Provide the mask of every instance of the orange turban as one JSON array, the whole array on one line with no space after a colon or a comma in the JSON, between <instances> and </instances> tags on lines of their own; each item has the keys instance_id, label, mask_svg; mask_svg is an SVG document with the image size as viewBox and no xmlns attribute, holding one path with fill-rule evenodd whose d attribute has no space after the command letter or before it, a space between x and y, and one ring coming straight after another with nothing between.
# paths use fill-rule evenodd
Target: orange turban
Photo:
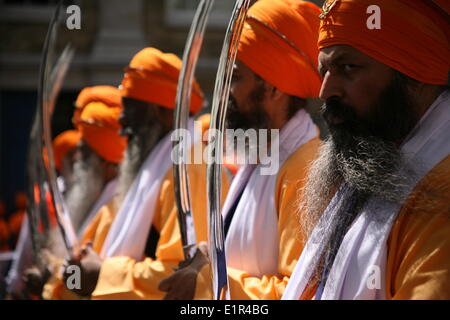
<instances>
[{"instance_id":1,"label":"orange turban","mask_svg":"<svg viewBox=\"0 0 450 320\"><path fill-rule=\"evenodd\" d=\"M108 86L96 86L92 87L87 87L82 90L79 94L75 103L75 110L73 118L73 122L76 127L80 119L81 114L83 110L89 103L94 102L101 102L109 106L114 107L121 107L121 97L120 93L116 87Z\"/></svg>"},{"instance_id":2,"label":"orange turban","mask_svg":"<svg viewBox=\"0 0 450 320\"><path fill-rule=\"evenodd\" d=\"M444 11L444 6L440 11L431 1L409 0L337 0L332 7L333 0L327 2L331 7L321 24L318 44L320 49L335 45L349 45L378 61L418 81L431 84L447 84L448 74L450 66L450 29L448 17ZM380 29L369 29L366 22L373 13L367 13L367 8L372 5L380 7Z\"/></svg>"},{"instance_id":3,"label":"orange turban","mask_svg":"<svg viewBox=\"0 0 450 320\"><path fill-rule=\"evenodd\" d=\"M88 103L83 109L80 116L79 127L82 139L101 157L106 160L113 163L121 163L124 151L127 144L126 139L119 134L121 127L119 120L122 111L121 100L121 96L117 93L120 91L116 88L113 95L109 95L109 99L108 103L104 102L100 99Z\"/></svg>"},{"instance_id":4,"label":"orange turban","mask_svg":"<svg viewBox=\"0 0 450 320\"><path fill-rule=\"evenodd\" d=\"M321 80L317 71L318 59L317 39L318 35L320 9L310 2L294 0L259 0L249 10L240 41L237 58L245 64L258 75L284 93L302 98L317 97L321 86Z\"/></svg>"},{"instance_id":5,"label":"orange turban","mask_svg":"<svg viewBox=\"0 0 450 320\"><path fill-rule=\"evenodd\" d=\"M76 148L80 141L80 133L75 130L67 130L60 134L54 139L53 144L55 165L56 169L61 170L62 161L65 156L70 152Z\"/></svg>"},{"instance_id":6,"label":"orange turban","mask_svg":"<svg viewBox=\"0 0 450 320\"><path fill-rule=\"evenodd\" d=\"M176 55L168 53L164 53L154 48L145 48L135 55L126 71L123 79L121 88L123 96L147 102L172 109L175 109L175 101L179 74L182 66L182 62ZM203 103L203 94L198 83L194 81L192 88L190 111L194 114L200 111Z\"/></svg>"}]
</instances>

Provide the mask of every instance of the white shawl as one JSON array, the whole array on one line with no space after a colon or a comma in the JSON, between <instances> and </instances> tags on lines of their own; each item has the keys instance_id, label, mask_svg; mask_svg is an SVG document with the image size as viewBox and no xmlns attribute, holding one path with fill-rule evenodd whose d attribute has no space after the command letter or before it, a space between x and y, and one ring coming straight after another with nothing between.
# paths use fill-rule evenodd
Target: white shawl
<instances>
[{"instance_id":1,"label":"white shawl","mask_svg":"<svg viewBox=\"0 0 450 320\"><path fill-rule=\"evenodd\" d=\"M77 233L79 239L81 239L86 229L95 217L98 212L103 206L107 204L112 200L115 195L117 190L118 181L117 177L107 183L103 189L101 194L89 212L84 220L82 225Z\"/></svg>"},{"instance_id":2,"label":"white shawl","mask_svg":"<svg viewBox=\"0 0 450 320\"><path fill-rule=\"evenodd\" d=\"M366 205L345 236L336 256L322 295L322 299L382 299L386 297L385 286L387 250L387 241L393 224L401 207L400 203L382 202L371 199ZM446 91L438 97L421 120L402 145L401 149L409 164L414 166L415 173L414 182L405 190L408 195L420 180L437 164L450 154L450 91ZM331 208L336 208L341 195L337 194L333 199L311 236L297 264L293 274L283 295L283 299L299 299L306 287L320 256L318 240L324 234L319 225L326 225L326 221L335 213ZM380 287L370 280L378 274Z\"/></svg>"},{"instance_id":3,"label":"white shawl","mask_svg":"<svg viewBox=\"0 0 450 320\"><path fill-rule=\"evenodd\" d=\"M240 169L233 181L224 204L223 215L226 216L243 188L244 190L231 222L225 245L226 251L227 266L248 272L252 276L261 276L265 274L278 274L277 262L279 245L278 224L278 218L275 203L275 188L278 175L261 175L262 166L248 165ZM280 132L279 165L277 173L286 159L301 146L317 136L317 129L310 117L305 110L300 110L285 126Z\"/></svg>"},{"instance_id":4,"label":"white shawl","mask_svg":"<svg viewBox=\"0 0 450 320\"><path fill-rule=\"evenodd\" d=\"M156 205L162 182L172 164L171 155L172 147L171 132L164 137L155 147L145 161L126 196L117 214L105 240L101 253L102 258L121 256L127 256L139 261L143 258L146 243L153 219ZM194 128L194 124L192 120L189 123L189 131L192 137Z\"/></svg>"}]
</instances>

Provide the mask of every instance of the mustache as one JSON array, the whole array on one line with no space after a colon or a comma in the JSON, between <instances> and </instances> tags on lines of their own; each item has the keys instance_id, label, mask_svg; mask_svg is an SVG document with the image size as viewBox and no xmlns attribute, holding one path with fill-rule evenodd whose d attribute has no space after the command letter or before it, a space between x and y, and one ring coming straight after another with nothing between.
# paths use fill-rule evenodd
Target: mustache
<instances>
[{"instance_id":1,"label":"mustache","mask_svg":"<svg viewBox=\"0 0 450 320\"><path fill-rule=\"evenodd\" d=\"M239 110L239 108L236 100L231 94L229 97L227 110L226 121L226 128L229 129L237 129L239 128L244 129L246 126L247 119L247 115Z\"/></svg>"},{"instance_id":2,"label":"mustache","mask_svg":"<svg viewBox=\"0 0 450 320\"><path fill-rule=\"evenodd\" d=\"M326 122L332 136L339 145L345 141L352 143L351 141L358 137L369 139L376 137L390 141L393 136L396 136L396 126L390 126L386 124L388 120L385 118L390 118L391 122L393 117L383 108L377 107L369 111L369 114L363 117L359 116L350 105L344 103L338 99L330 99L322 106L321 111L322 116ZM402 123L401 121L394 121L398 125Z\"/></svg>"},{"instance_id":3,"label":"mustache","mask_svg":"<svg viewBox=\"0 0 450 320\"><path fill-rule=\"evenodd\" d=\"M353 108L349 105L343 103L338 99L332 98L328 100L321 106L320 111L321 116L324 118L328 125L333 125L332 118L339 118L343 120L343 122L357 122L358 118Z\"/></svg>"}]
</instances>

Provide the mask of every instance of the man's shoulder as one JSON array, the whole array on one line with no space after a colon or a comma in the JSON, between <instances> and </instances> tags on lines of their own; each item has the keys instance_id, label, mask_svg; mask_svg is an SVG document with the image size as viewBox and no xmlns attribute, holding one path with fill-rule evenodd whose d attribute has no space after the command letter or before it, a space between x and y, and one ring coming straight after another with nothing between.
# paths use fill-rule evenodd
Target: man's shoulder
<instances>
[{"instance_id":1,"label":"man's shoulder","mask_svg":"<svg viewBox=\"0 0 450 320\"><path fill-rule=\"evenodd\" d=\"M404 203L398 215L396 224L405 230L410 230L415 229L420 230L424 229L426 225L431 224L435 221L441 221L437 226L444 224L450 231L450 154L431 170L428 173L417 185Z\"/></svg>"},{"instance_id":2,"label":"man's shoulder","mask_svg":"<svg viewBox=\"0 0 450 320\"><path fill-rule=\"evenodd\" d=\"M278 180L286 180L297 179L300 177L304 177L309 167L312 162L317 156L319 147L321 143L320 137L315 137L299 147L292 153L282 165L279 171L278 176Z\"/></svg>"},{"instance_id":3,"label":"man's shoulder","mask_svg":"<svg viewBox=\"0 0 450 320\"><path fill-rule=\"evenodd\" d=\"M426 174L424 178L418 183L409 197L405 204L406 208L415 212L434 213L446 213L450 215L450 155L445 158Z\"/></svg>"},{"instance_id":4,"label":"man's shoulder","mask_svg":"<svg viewBox=\"0 0 450 320\"><path fill-rule=\"evenodd\" d=\"M416 187L402 207L391 231L388 242L388 294L398 299L447 299L450 286L450 280L448 272L450 265L448 257L450 246L450 157L448 156L431 170Z\"/></svg>"}]
</instances>

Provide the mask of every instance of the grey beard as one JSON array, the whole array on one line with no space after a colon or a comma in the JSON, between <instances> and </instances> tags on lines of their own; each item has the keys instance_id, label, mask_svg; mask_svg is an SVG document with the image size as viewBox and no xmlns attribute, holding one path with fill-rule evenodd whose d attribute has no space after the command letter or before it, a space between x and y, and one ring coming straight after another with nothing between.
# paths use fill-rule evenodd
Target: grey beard
<instances>
[{"instance_id":1,"label":"grey beard","mask_svg":"<svg viewBox=\"0 0 450 320\"><path fill-rule=\"evenodd\" d=\"M140 131L140 135L134 135L129 138L127 148L123 162L119 169L118 206L122 203L126 196L128 191L133 183L140 170L142 165L154 148L159 142L163 136L164 130L162 125L155 123L152 126Z\"/></svg>"},{"instance_id":2,"label":"grey beard","mask_svg":"<svg viewBox=\"0 0 450 320\"><path fill-rule=\"evenodd\" d=\"M104 187L106 181L104 176L100 158L96 153L91 152L88 158L79 160L74 163L71 187L66 193L66 201L71 218L77 232L100 195Z\"/></svg>"},{"instance_id":3,"label":"grey beard","mask_svg":"<svg viewBox=\"0 0 450 320\"><path fill-rule=\"evenodd\" d=\"M406 164L399 150L379 139L373 138L356 138L357 143L351 146L351 150L337 150L332 137L324 142L319 151L319 156L313 163L309 170L307 182L301 194L298 213L301 227L300 231L304 238L310 236L315 226L322 230L320 239L315 239L322 251L323 256L318 268L314 272L315 277L320 278L324 268L330 268L345 234L370 197L381 201L396 202L402 202L406 199L405 189L411 182L413 173ZM321 223L318 227L317 223L339 188L343 188L342 197L333 210L335 214L327 224Z\"/></svg>"}]
</instances>

